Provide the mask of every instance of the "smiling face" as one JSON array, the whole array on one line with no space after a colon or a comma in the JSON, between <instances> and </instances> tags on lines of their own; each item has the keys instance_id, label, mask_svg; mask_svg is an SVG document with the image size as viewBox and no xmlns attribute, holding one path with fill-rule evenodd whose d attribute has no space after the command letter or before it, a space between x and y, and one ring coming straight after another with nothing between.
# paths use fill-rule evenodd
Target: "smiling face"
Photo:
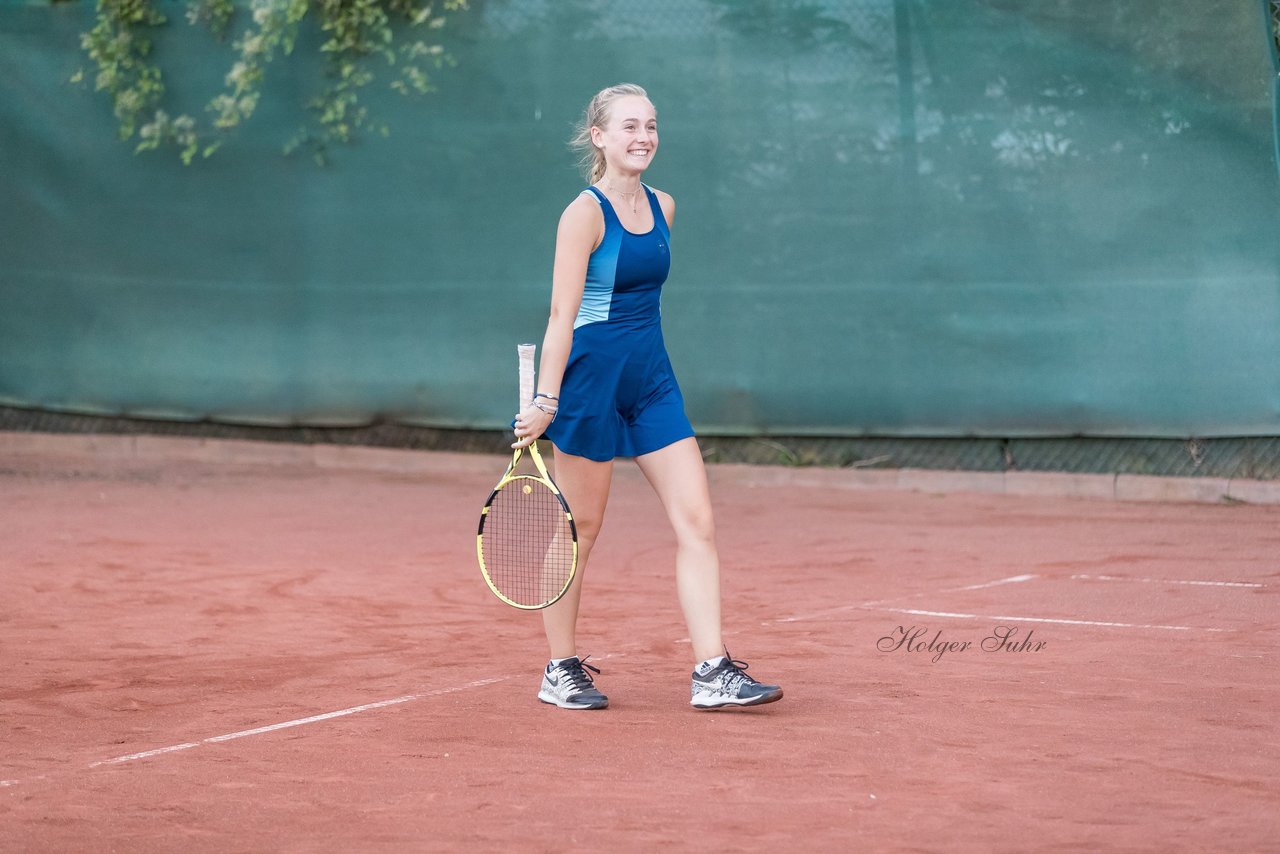
<instances>
[{"instance_id":1,"label":"smiling face","mask_svg":"<svg viewBox=\"0 0 1280 854\"><path fill-rule=\"evenodd\" d=\"M656 111L648 98L636 95L629 95L615 99L610 106L608 119L605 127L591 127L592 142L601 148L610 172L622 175L637 175L645 170L652 161L658 145Z\"/></svg>"}]
</instances>

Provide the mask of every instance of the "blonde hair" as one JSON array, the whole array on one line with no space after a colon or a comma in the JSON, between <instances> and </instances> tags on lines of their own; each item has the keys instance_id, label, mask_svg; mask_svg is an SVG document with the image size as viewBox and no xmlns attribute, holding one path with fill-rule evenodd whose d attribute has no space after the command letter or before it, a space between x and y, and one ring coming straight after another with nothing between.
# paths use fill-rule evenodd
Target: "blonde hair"
<instances>
[{"instance_id":1,"label":"blonde hair","mask_svg":"<svg viewBox=\"0 0 1280 854\"><path fill-rule=\"evenodd\" d=\"M624 83L605 88L594 95L587 105L583 119L575 128L575 134L569 143L570 147L580 152L579 166L588 183L594 183L604 176L605 168L605 159L603 151L594 144L591 134L592 127L606 128L608 123L613 102L622 97L631 96L639 96L647 98L647 93L640 85Z\"/></svg>"}]
</instances>

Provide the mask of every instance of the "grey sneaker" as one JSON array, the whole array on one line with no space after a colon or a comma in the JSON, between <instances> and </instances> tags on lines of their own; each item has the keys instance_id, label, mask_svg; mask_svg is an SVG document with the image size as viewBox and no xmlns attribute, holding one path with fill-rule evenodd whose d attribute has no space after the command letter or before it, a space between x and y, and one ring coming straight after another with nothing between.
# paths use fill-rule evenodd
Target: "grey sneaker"
<instances>
[{"instance_id":1,"label":"grey sneaker","mask_svg":"<svg viewBox=\"0 0 1280 854\"><path fill-rule=\"evenodd\" d=\"M774 702L783 698L783 691L779 686L762 684L746 674L748 666L745 662L733 660L726 652L725 660L707 672L701 674L696 670L692 673L691 705L700 709L713 709L729 706L751 706Z\"/></svg>"},{"instance_id":2,"label":"grey sneaker","mask_svg":"<svg viewBox=\"0 0 1280 854\"><path fill-rule=\"evenodd\" d=\"M542 702L568 709L605 709L608 705L608 699L593 685L593 679L588 670L598 674L600 670L573 656L554 667L549 664L544 673L538 697Z\"/></svg>"}]
</instances>

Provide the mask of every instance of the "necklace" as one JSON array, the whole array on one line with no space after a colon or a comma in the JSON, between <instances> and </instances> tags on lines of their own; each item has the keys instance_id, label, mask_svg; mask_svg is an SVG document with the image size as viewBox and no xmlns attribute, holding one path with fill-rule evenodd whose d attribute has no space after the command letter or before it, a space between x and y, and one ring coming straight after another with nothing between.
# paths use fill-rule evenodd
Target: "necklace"
<instances>
[{"instance_id":1,"label":"necklace","mask_svg":"<svg viewBox=\"0 0 1280 854\"><path fill-rule=\"evenodd\" d=\"M630 196L630 207L633 214L637 213L637 207L638 197L643 185L639 186L634 190L629 192L616 189L611 182L607 182L607 188L610 192L614 192L623 197L624 201Z\"/></svg>"}]
</instances>

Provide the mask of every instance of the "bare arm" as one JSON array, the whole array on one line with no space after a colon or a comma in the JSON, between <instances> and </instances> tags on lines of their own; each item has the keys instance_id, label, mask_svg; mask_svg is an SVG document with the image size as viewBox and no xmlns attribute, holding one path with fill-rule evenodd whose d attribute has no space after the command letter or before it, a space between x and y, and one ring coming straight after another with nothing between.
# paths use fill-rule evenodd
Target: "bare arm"
<instances>
[{"instance_id":1,"label":"bare arm","mask_svg":"<svg viewBox=\"0 0 1280 854\"><path fill-rule=\"evenodd\" d=\"M560 387L572 345L573 326L582 300L589 257L603 236L603 217L598 203L592 196L580 195L564 210L557 231L550 314L543 342L536 391L559 397ZM545 431L552 417L533 406L528 406L517 416L515 429L518 439L511 447L526 447Z\"/></svg>"}]
</instances>

